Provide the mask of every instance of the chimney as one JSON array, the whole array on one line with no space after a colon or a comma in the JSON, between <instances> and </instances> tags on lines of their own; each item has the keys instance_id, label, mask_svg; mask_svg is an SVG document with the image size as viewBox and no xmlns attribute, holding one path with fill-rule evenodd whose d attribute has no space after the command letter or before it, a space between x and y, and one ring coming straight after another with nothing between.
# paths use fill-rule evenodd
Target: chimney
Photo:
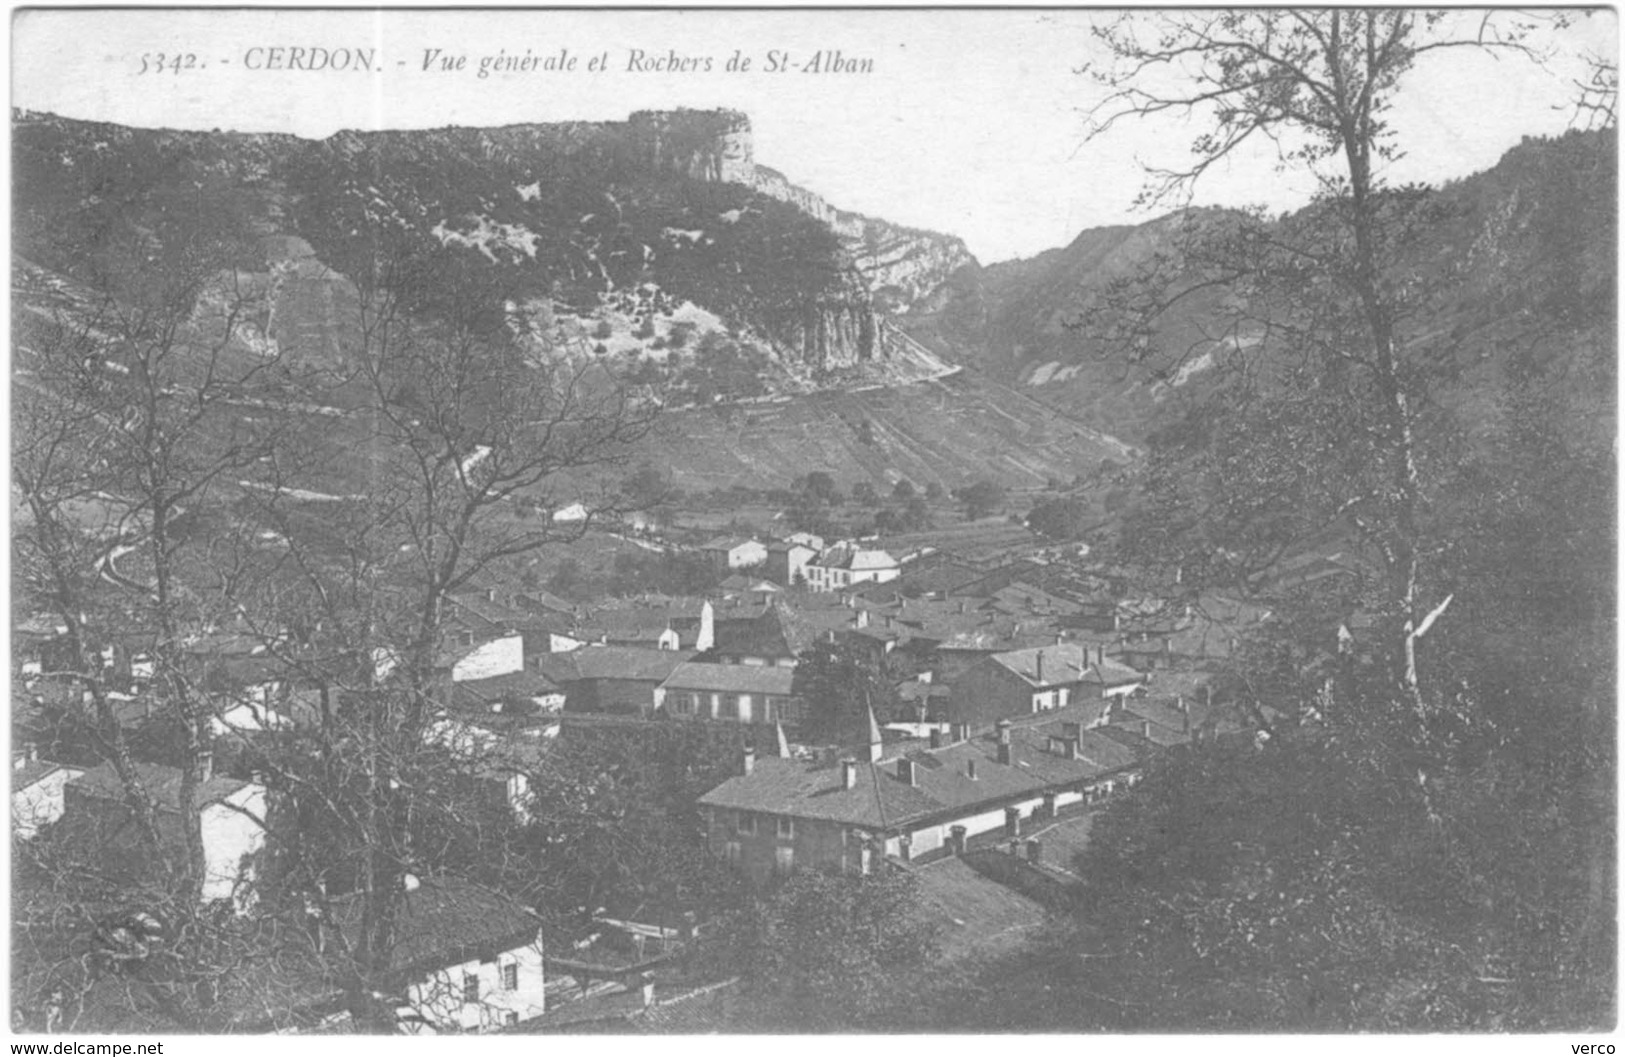
<instances>
[{"instance_id":1,"label":"chimney","mask_svg":"<svg viewBox=\"0 0 1625 1057\"><path fill-rule=\"evenodd\" d=\"M1060 647L1063 643L1063 635L1061 632L1057 632L1055 636L1055 645Z\"/></svg>"},{"instance_id":2,"label":"chimney","mask_svg":"<svg viewBox=\"0 0 1625 1057\"><path fill-rule=\"evenodd\" d=\"M904 758L897 761L896 773L899 780L910 786L916 786L915 766L913 761Z\"/></svg>"},{"instance_id":3,"label":"chimney","mask_svg":"<svg viewBox=\"0 0 1625 1057\"><path fill-rule=\"evenodd\" d=\"M976 768L976 764L974 759L966 761L966 777L970 780L977 780Z\"/></svg>"},{"instance_id":4,"label":"chimney","mask_svg":"<svg viewBox=\"0 0 1625 1057\"><path fill-rule=\"evenodd\" d=\"M1172 647L1171 636L1164 636L1164 654L1166 658L1171 658L1172 652Z\"/></svg>"},{"instance_id":5,"label":"chimney","mask_svg":"<svg viewBox=\"0 0 1625 1057\"><path fill-rule=\"evenodd\" d=\"M1075 760L1079 759L1080 753L1080 739L1076 736L1063 738L1063 756L1069 760Z\"/></svg>"},{"instance_id":6,"label":"chimney","mask_svg":"<svg viewBox=\"0 0 1625 1057\"><path fill-rule=\"evenodd\" d=\"M653 1005L655 992L655 979L652 972L645 971L639 974L638 979L642 1008L646 1009Z\"/></svg>"},{"instance_id":7,"label":"chimney","mask_svg":"<svg viewBox=\"0 0 1625 1057\"><path fill-rule=\"evenodd\" d=\"M998 744L996 747L998 762L1002 765L1009 766L1012 762L1010 745L1007 741Z\"/></svg>"},{"instance_id":8,"label":"chimney","mask_svg":"<svg viewBox=\"0 0 1625 1057\"><path fill-rule=\"evenodd\" d=\"M967 605L965 599L959 599L958 612L963 615L967 610Z\"/></svg>"},{"instance_id":9,"label":"chimney","mask_svg":"<svg viewBox=\"0 0 1625 1057\"><path fill-rule=\"evenodd\" d=\"M1178 711L1188 717L1188 706L1183 695L1179 693L1176 697L1175 707Z\"/></svg>"},{"instance_id":10,"label":"chimney","mask_svg":"<svg viewBox=\"0 0 1625 1057\"><path fill-rule=\"evenodd\" d=\"M1151 722L1147 720L1141 720L1139 726L1139 732L1142 738L1149 740Z\"/></svg>"},{"instance_id":11,"label":"chimney","mask_svg":"<svg viewBox=\"0 0 1625 1057\"><path fill-rule=\"evenodd\" d=\"M1044 654L1042 648L1037 651L1036 658L1037 681L1041 684L1044 684Z\"/></svg>"},{"instance_id":12,"label":"chimney","mask_svg":"<svg viewBox=\"0 0 1625 1057\"><path fill-rule=\"evenodd\" d=\"M940 749L943 743L942 732L937 728L933 727L929 733L929 745L932 750Z\"/></svg>"},{"instance_id":13,"label":"chimney","mask_svg":"<svg viewBox=\"0 0 1625 1057\"><path fill-rule=\"evenodd\" d=\"M210 781L212 777L213 754L209 751L204 751L197 754L198 780L200 784Z\"/></svg>"},{"instance_id":14,"label":"chimney","mask_svg":"<svg viewBox=\"0 0 1625 1057\"><path fill-rule=\"evenodd\" d=\"M497 594L496 588L492 587L486 588L486 601L495 603Z\"/></svg>"},{"instance_id":15,"label":"chimney","mask_svg":"<svg viewBox=\"0 0 1625 1057\"><path fill-rule=\"evenodd\" d=\"M872 707L867 709L868 735L868 748L869 762L875 763L879 762L883 755L883 737L881 732Z\"/></svg>"},{"instance_id":16,"label":"chimney","mask_svg":"<svg viewBox=\"0 0 1625 1057\"><path fill-rule=\"evenodd\" d=\"M746 746L743 751L742 756L742 774L749 777L753 771L755 760L755 754L753 746Z\"/></svg>"},{"instance_id":17,"label":"chimney","mask_svg":"<svg viewBox=\"0 0 1625 1057\"><path fill-rule=\"evenodd\" d=\"M840 761L842 774L842 788L849 790L856 786L857 761L853 759L844 759Z\"/></svg>"}]
</instances>

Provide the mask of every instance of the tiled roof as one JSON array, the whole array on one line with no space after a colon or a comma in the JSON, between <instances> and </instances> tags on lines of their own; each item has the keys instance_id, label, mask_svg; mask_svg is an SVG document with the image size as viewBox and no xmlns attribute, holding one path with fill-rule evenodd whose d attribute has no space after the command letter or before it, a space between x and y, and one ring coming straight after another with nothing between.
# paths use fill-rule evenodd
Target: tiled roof
<instances>
[{"instance_id":1,"label":"tiled roof","mask_svg":"<svg viewBox=\"0 0 1625 1057\"><path fill-rule=\"evenodd\" d=\"M589 635L600 634L612 639L625 640L656 640L672 628L672 616L664 610L633 609L596 612L580 624L579 630Z\"/></svg>"},{"instance_id":2,"label":"tiled roof","mask_svg":"<svg viewBox=\"0 0 1625 1057\"><path fill-rule=\"evenodd\" d=\"M521 607L535 611L539 610L562 614L573 615L577 607L574 603L545 591L537 589L529 589L516 597L516 603Z\"/></svg>"},{"instance_id":3,"label":"tiled roof","mask_svg":"<svg viewBox=\"0 0 1625 1057\"><path fill-rule=\"evenodd\" d=\"M988 603L993 608L1018 616L1070 616L1080 612L1082 607L1077 603L1049 593L1023 581L1018 581L994 591Z\"/></svg>"},{"instance_id":4,"label":"tiled roof","mask_svg":"<svg viewBox=\"0 0 1625 1057\"><path fill-rule=\"evenodd\" d=\"M424 880L417 889L401 894L394 932L396 939L390 954L390 968L397 972L422 971L448 967L477 956L486 956L536 943L541 922L532 912L505 896L470 883L448 879ZM331 900L334 921L352 942L361 922L362 900L356 895Z\"/></svg>"},{"instance_id":5,"label":"tiled roof","mask_svg":"<svg viewBox=\"0 0 1625 1057\"><path fill-rule=\"evenodd\" d=\"M543 659L543 671L552 681L562 683L583 679L600 679L605 678L660 682L668 678L677 667L694 655L690 652L615 646L587 646L567 653L550 655Z\"/></svg>"},{"instance_id":6,"label":"tiled roof","mask_svg":"<svg viewBox=\"0 0 1625 1057\"><path fill-rule=\"evenodd\" d=\"M885 550L847 547L832 548L809 563L821 567L847 569L855 571L869 571L897 567L900 563Z\"/></svg>"},{"instance_id":7,"label":"tiled roof","mask_svg":"<svg viewBox=\"0 0 1625 1057\"><path fill-rule=\"evenodd\" d=\"M1092 666L1088 681L1097 681L1108 687L1122 686L1145 681L1145 674L1129 666L1108 657Z\"/></svg>"},{"instance_id":8,"label":"tiled roof","mask_svg":"<svg viewBox=\"0 0 1625 1057\"><path fill-rule=\"evenodd\" d=\"M466 625L475 630L488 630L494 632L516 629L532 620L532 615L480 594L468 593L451 597L452 609L447 615L449 619Z\"/></svg>"},{"instance_id":9,"label":"tiled roof","mask_svg":"<svg viewBox=\"0 0 1625 1057\"><path fill-rule=\"evenodd\" d=\"M790 696L794 670L784 667L702 663L690 661L679 665L662 685L667 689L769 694L781 696Z\"/></svg>"},{"instance_id":10,"label":"tiled roof","mask_svg":"<svg viewBox=\"0 0 1625 1057\"><path fill-rule=\"evenodd\" d=\"M1184 743L1190 740L1180 723L1168 724L1151 718L1147 713L1152 711L1146 703L1135 702L1133 707L1114 716L1109 725L1134 733L1160 747L1166 747Z\"/></svg>"},{"instance_id":11,"label":"tiled roof","mask_svg":"<svg viewBox=\"0 0 1625 1057\"><path fill-rule=\"evenodd\" d=\"M161 810L179 813L182 773L180 769L164 765L137 762L135 769L145 791ZM69 788L81 794L102 799L124 801L126 794L124 786L111 763L104 763L69 781ZM220 801L251 784L238 779L216 775L197 787L194 802L195 810Z\"/></svg>"},{"instance_id":12,"label":"tiled roof","mask_svg":"<svg viewBox=\"0 0 1625 1057\"><path fill-rule=\"evenodd\" d=\"M744 591L766 593L779 593L784 589L780 586L769 580L757 577L750 577L736 572L717 584L719 588L728 591Z\"/></svg>"},{"instance_id":13,"label":"tiled roof","mask_svg":"<svg viewBox=\"0 0 1625 1057\"><path fill-rule=\"evenodd\" d=\"M1061 643L1033 648L1014 650L994 654L991 660L1021 678L1033 687L1047 687L1071 685L1084 680L1092 666L1083 647L1074 643Z\"/></svg>"},{"instance_id":14,"label":"tiled roof","mask_svg":"<svg viewBox=\"0 0 1625 1057\"><path fill-rule=\"evenodd\" d=\"M560 687L539 670L522 670L486 678L461 681L453 684L454 695L465 701L484 702L498 700L509 696L528 697L542 697L562 692Z\"/></svg>"},{"instance_id":15,"label":"tiled roof","mask_svg":"<svg viewBox=\"0 0 1625 1057\"><path fill-rule=\"evenodd\" d=\"M952 856L914 867L923 905L943 922L940 938L944 960L952 961L972 955L984 957L998 954L1024 943L1030 931L1042 927L1047 917L1045 908L1036 901L972 869L962 858Z\"/></svg>"},{"instance_id":16,"label":"tiled roof","mask_svg":"<svg viewBox=\"0 0 1625 1057\"><path fill-rule=\"evenodd\" d=\"M635 1030L665 1034L690 1034L713 1033L729 1030L731 1025L730 1010L740 991L740 978L735 978L701 987L667 999L659 999L651 1006L630 1018Z\"/></svg>"},{"instance_id":17,"label":"tiled roof","mask_svg":"<svg viewBox=\"0 0 1625 1057\"><path fill-rule=\"evenodd\" d=\"M837 760L821 764L770 757L756 760L751 774L733 777L702 797L700 803L716 807L891 828L978 805L1035 795L1048 788L1091 779L1134 765L1138 757L1096 731L1083 730L1077 759L1050 749L1051 734L1030 724L1011 730L1011 764L999 764L993 733L938 749L909 752L904 758L914 763L915 785L910 785L898 777L896 760L857 764L856 782L851 789L843 788L842 766ZM969 777L967 763L975 763L976 778Z\"/></svg>"},{"instance_id":18,"label":"tiled roof","mask_svg":"<svg viewBox=\"0 0 1625 1057\"><path fill-rule=\"evenodd\" d=\"M723 609L714 623L714 649L722 655L772 657L793 656L806 646L800 640L811 637L804 633L801 623L784 608L776 606L757 611L751 616L740 618L733 615L737 610Z\"/></svg>"}]
</instances>

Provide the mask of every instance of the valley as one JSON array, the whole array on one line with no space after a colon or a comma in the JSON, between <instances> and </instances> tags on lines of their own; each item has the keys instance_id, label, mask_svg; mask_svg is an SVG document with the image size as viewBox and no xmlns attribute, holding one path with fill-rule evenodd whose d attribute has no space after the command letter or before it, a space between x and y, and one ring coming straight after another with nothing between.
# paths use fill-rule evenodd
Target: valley
<instances>
[{"instance_id":1,"label":"valley","mask_svg":"<svg viewBox=\"0 0 1625 1057\"><path fill-rule=\"evenodd\" d=\"M1084 231L1032 258L983 264L959 238L849 211L760 162L745 112L672 109L611 120L293 135L135 128L14 111L12 594L16 1024L51 1032L655 1032L695 1007L705 1031L1554 1030L1597 1020L1614 950L1606 841L1612 817L1617 177L1612 128L1525 141L1489 170L1437 188L1383 188L1353 207L1335 194L1284 216L1203 207ZM701 59L650 50L633 67L658 76Z\"/></svg>"}]
</instances>

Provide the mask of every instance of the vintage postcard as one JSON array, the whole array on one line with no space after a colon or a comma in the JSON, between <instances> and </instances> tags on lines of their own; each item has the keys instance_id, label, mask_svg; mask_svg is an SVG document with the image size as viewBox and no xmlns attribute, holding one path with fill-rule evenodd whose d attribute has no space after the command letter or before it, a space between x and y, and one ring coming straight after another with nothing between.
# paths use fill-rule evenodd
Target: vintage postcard
<instances>
[{"instance_id":1,"label":"vintage postcard","mask_svg":"<svg viewBox=\"0 0 1625 1057\"><path fill-rule=\"evenodd\" d=\"M1616 1004L1617 13L1610 9L19 9L11 19L11 1032L42 1041L111 1035L142 1055L184 1035L1198 1034L1538 1033L1575 1052L1611 1053Z\"/></svg>"}]
</instances>

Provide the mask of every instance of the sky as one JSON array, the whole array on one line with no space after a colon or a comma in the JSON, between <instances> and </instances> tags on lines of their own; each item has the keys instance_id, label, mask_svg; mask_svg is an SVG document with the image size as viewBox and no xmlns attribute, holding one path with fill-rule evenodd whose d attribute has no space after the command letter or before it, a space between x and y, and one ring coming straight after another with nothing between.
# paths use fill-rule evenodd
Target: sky
<instances>
[{"instance_id":1,"label":"sky","mask_svg":"<svg viewBox=\"0 0 1625 1057\"><path fill-rule=\"evenodd\" d=\"M1112 12L1027 9L977 10L535 11L71 10L19 12L13 22L12 101L16 107L135 126L289 132L320 138L342 128L477 126L572 120L620 120L636 109L728 107L751 116L756 159L842 208L960 236L983 262L1026 256L1066 243L1087 227L1143 222L1156 214L1133 207L1146 163L1177 163L1201 127L1178 119L1139 122L1087 141L1085 113L1101 96L1077 68L1100 57L1089 30ZM1524 136L1557 133L1567 127L1580 53L1617 57L1617 16L1601 10L1539 40L1553 55L1545 65L1464 52L1447 52L1410 74L1392 118L1406 153L1387 173L1392 179L1440 182L1487 168ZM1307 200L1313 181L1281 171L1263 147L1211 172L1194 203L1294 208ZM482 58L574 58L573 68L477 73ZM838 73L773 68L775 51L782 66L803 67L816 54L869 61L868 72ZM344 50L375 49L376 71L332 70ZM326 49L328 70L267 68L319 64L317 49ZM1464 8L1452 17L1475 26L1480 15ZM736 53L751 69L727 69Z\"/></svg>"}]
</instances>

